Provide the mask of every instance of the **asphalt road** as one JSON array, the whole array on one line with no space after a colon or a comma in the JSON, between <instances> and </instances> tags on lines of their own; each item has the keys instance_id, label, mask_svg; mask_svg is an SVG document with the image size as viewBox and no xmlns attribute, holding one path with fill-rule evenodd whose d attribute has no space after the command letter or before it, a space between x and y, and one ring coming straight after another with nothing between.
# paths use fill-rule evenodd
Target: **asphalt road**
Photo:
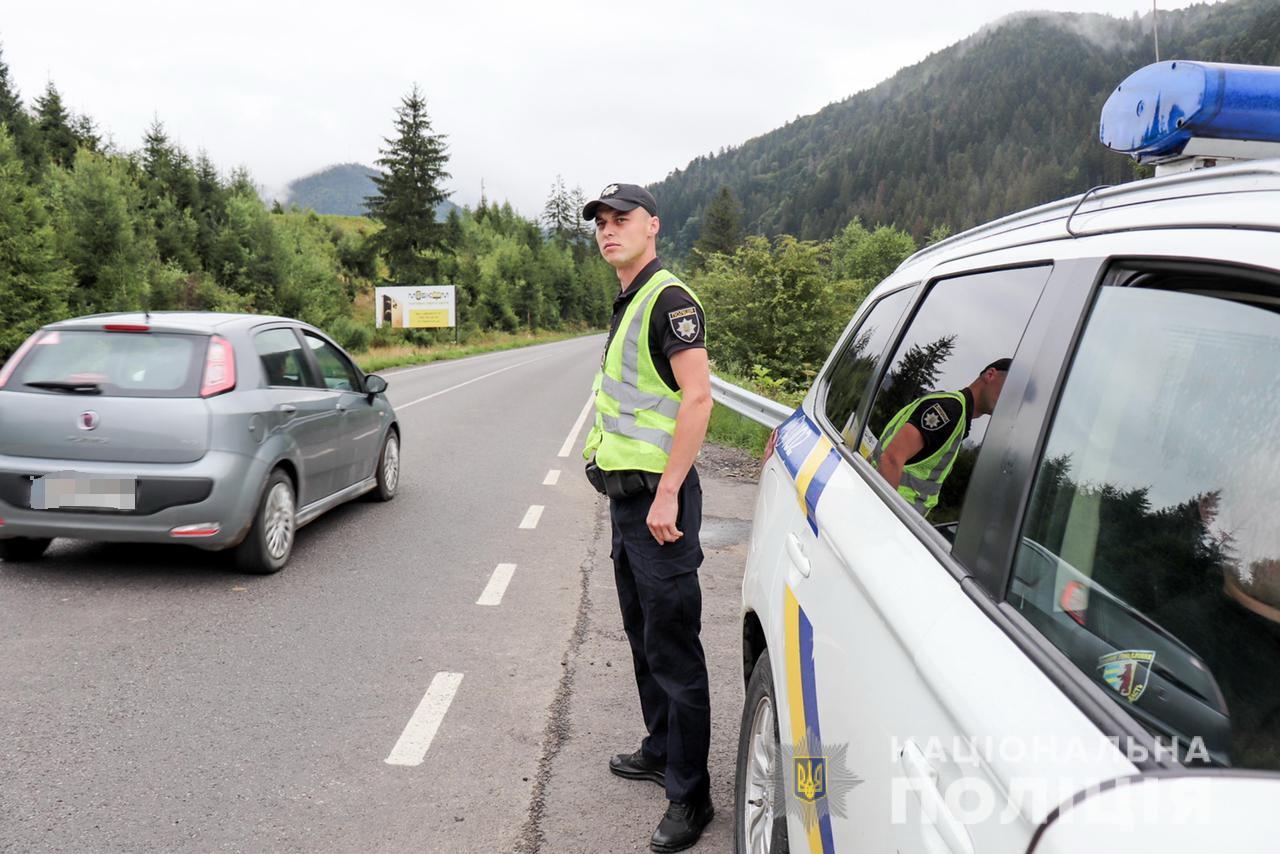
<instances>
[{"instance_id":1,"label":"asphalt road","mask_svg":"<svg viewBox=\"0 0 1280 854\"><path fill-rule=\"evenodd\" d=\"M533 851L642 849L664 806L660 790L611 779L603 767L610 751L631 749L642 733L609 570L605 506L581 477L579 421L604 339L592 337L386 373L403 429L403 469L399 496L387 505L359 501L331 512L300 532L291 564L275 577L241 576L224 557L181 547L110 546L59 539L38 565L0 565L0 851ZM701 850L724 850L731 805L727 800L740 691L734 632L706 627L703 636L725 636L711 650L718 731L713 756L720 814ZM732 627L742 561L735 555L723 563L714 610ZM581 805L593 802L630 816L605 829ZM727 549L745 538L744 520L729 520ZM746 494L735 500L739 518L750 505ZM612 659L595 677L594 657Z\"/></svg>"}]
</instances>

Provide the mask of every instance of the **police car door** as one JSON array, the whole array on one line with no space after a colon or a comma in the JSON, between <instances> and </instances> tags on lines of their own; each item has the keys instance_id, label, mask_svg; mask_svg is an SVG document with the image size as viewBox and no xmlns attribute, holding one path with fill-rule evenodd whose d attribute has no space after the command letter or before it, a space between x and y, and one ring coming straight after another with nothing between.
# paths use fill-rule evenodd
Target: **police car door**
<instances>
[{"instance_id":1,"label":"police car door","mask_svg":"<svg viewBox=\"0 0 1280 854\"><path fill-rule=\"evenodd\" d=\"M1050 687L1043 675L967 595L964 569L950 556L951 543L965 518L968 481L990 432L979 402L939 501L926 519L887 485L867 459L892 416L927 392L965 389L994 360L1013 357L1016 376L1030 318L1054 269L1046 264L938 278L925 289L887 363L849 420L840 364L860 342L855 333L829 366L812 397L813 414L823 434L801 472L814 471L806 490L810 527L800 543L811 572L794 586L788 599L788 647L798 678L787 675L790 708L793 823L790 835L808 837L811 849L919 852L1023 851L1034 829L1006 799L1030 765L1003 762L998 752L1006 742L1024 750L1041 734L1100 742L1097 729ZM919 422L921 430L954 431L953 412ZM1010 418L1022 393L1012 385L995 415ZM1131 770L1101 744L1106 776Z\"/></svg>"}]
</instances>

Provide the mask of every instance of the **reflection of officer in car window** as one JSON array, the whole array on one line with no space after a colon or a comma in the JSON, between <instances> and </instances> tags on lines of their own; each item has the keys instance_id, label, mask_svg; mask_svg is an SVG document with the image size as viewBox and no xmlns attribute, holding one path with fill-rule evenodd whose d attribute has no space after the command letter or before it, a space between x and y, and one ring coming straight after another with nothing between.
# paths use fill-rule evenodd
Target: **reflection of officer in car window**
<instances>
[{"instance_id":1,"label":"reflection of officer in car window","mask_svg":"<svg viewBox=\"0 0 1280 854\"><path fill-rule=\"evenodd\" d=\"M1011 360L1005 357L988 364L970 385L956 392L934 392L921 397L899 410L882 432L870 461L887 481L924 516L937 504L943 483L951 470L963 440L969 433L972 420L989 414L993 411L1003 386Z\"/></svg>"}]
</instances>

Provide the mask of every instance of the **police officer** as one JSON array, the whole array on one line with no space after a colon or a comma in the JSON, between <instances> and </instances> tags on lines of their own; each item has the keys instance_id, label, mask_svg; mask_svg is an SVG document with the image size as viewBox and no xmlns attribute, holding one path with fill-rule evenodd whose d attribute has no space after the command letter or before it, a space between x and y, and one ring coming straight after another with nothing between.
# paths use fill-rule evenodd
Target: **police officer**
<instances>
[{"instance_id":1,"label":"police officer","mask_svg":"<svg viewBox=\"0 0 1280 854\"><path fill-rule=\"evenodd\" d=\"M919 398L901 409L887 424L870 459L883 478L925 517L938 502L942 485L952 468L963 440L968 436L973 419L988 415L993 412L1012 360L1004 357L987 365L970 385L957 392L934 392Z\"/></svg>"},{"instance_id":2,"label":"police officer","mask_svg":"<svg viewBox=\"0 0 1280 854\"><path fill-rule=\"evenodd\" d=\"M670 805L650 839L651 850L670 853L693 846L713 816L707 766L710 736L709 680L700 638L701 596L697 573L703 558L699 540L702 495L694 462L704 437L712 406L703 312L697 297L657 259L658 207L652 195L636 184L611 184L583 208L583 219L594 222L596 239L603 258L616 270L620 285L602 365L595 384L596 419L584 452L589 480L610 499L614 569L624 627L629 641L647 736L634 753L616 755L609 763L611 772L626 779L654 781L664 786Z\"/></svg>"}]
</instances>

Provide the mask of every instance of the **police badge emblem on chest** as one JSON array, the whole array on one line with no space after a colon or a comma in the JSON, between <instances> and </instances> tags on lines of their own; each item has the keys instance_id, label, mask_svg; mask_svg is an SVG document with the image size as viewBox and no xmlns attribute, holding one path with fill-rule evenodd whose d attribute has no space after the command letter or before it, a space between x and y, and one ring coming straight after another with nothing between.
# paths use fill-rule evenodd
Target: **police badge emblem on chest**
<instances>
[{"instance_id":1,"label":"police badge emblem on chest","mask_svg":"<svg viewBox=\"0 0 1280 854\"><path fill-rule=\"evenodd\" d=\"M668 313L668 320L675 335L683 341L692 342L697 338L699 331L699 323L697 310L691 306Z\"/></svg>"}]
</instances>

